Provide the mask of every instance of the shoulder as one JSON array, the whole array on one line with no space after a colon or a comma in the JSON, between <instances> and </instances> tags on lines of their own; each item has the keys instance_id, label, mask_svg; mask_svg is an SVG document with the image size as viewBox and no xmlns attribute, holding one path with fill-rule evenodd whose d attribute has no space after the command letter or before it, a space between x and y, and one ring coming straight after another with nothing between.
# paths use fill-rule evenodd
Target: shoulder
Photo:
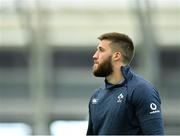
<instances>
[{"instance_id":1,"label":"shoulder","mask_svg":"<svg viewBox=\"0 0 180 136\"><path fill-rule=\"evenodd\" d=\"M132 98L134 102L150 101L153 99L154 100L155 98L157 102L158 101L160 102L159 94L158 92L152 83L148 81L137 75L133 75L135 76L131 79L133 80L128 82L130 82L131 90L131 98Z\"/></svg>"},{"instance_id":2,"label":"shoulder","mask_svg":"<svg viewBox=\"0 0 180 136\"><path fill-rule=\"evenodd\" d=\"M142 94L146 95L150 95L154 94L159 95L158 92L155 87L152 83L142 78L139 78L139 82L137 82L136 86L134 88L134 93L138 95L139 94L140 95L144 95Z\"/></svg>"},{"instance_id":3,"label":"shoulder","mask_svg":"<svg viewBox=\"0 0 180 136\"><path fill-rule=\"evenodd\" d=\"M130 81L129 80L128 86L130 86L130 88L134 91L139 91L136 93L142 93L141 91L145 92L144 93L148 93L156 91L155 87L154 86L150 81L146 80L142 77L136 74L135 73Z\"/></svg>"}]
</instances>

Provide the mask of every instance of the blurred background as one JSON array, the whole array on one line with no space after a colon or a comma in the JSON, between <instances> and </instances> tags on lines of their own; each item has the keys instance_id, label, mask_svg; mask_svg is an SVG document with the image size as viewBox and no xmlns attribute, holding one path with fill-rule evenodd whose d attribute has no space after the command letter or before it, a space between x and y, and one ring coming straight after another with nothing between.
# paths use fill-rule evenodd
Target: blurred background
<instances>
[{"instance_id":1,"label":"blurred background","mask_svg":"<svg viewBox=\"0 0 180 136\"><path fill-rule=\"evenodd\" d=\"M73 134L86 135L88 112L88 105L89 99L94 89L103 83L103 78L94 78L91 72L92 62L92 56L98 43L97 37L102 34L108 32L120 32L129 35L133 40L136 47L136 53L132 65L133 69L155 84L161 96L162 104L162 110L165 122L166 134L180 134L180 0L82 0L0 0L0 135L16 135L21 136L45 134L46 135L62 135Z\"/></svg>"}]
</instances>

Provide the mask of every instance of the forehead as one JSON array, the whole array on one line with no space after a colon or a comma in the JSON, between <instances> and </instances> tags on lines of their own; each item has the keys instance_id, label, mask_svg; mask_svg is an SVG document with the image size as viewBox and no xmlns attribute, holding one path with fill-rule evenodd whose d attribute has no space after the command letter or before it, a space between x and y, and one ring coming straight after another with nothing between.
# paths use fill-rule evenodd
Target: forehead
<instances>
[{"instance_id":1,"label":"forehead","mask_svg":"<svg viewBox=\"0 0 180 136\"><path fill-rule=\"evenodd\" d=\"M110 49L110 45L111 41L107 40L101 40L101 42L100 40L97 48L101 47L106 49Z\"/></svg>"}]
</instances>

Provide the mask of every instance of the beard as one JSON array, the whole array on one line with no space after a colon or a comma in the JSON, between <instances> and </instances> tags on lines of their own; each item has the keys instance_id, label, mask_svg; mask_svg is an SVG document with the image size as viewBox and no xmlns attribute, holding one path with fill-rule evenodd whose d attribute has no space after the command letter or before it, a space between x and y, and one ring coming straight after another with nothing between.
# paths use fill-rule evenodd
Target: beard
<instances>
[{"instance_id":1,"label":"beard","mask_svg":"<svg viewBox=\"0 0 180 136\"><path fill-rule=\"evenodd\" d=\"M111 56L110 55L107 59L107 61L106 59L103 63L99 64L93 64L98 66L97 67L96 69L94 65L93 67L93 75L97 77L105 77L109 75L113 72L113 69L111 60Z\"/></svg>"}]
</instances>

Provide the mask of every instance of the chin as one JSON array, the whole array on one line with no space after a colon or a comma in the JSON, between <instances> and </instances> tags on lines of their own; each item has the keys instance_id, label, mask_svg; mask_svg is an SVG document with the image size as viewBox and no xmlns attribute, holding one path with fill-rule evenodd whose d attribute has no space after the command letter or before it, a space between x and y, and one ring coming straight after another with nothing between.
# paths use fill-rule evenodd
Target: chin
<instances>
[{"instance_id":1,"label":"chin","mask_svg":"<svg viewBox=\"0 0 180 136\"><path fill-rule=\"evenodd\" d=\"M96 75L96 70L93 70L92 72L95 77Z\"/></svg>"},{"instance_id":2,"label":"chin","mask_svg":"<svg viewBox=\"0 0 180 136\"><path fill-rule=\"evenodd\" d=\"M97 68L95 69L94 67L92 70L93 75L96 76Z\"/></svg>"}]
</instances>

